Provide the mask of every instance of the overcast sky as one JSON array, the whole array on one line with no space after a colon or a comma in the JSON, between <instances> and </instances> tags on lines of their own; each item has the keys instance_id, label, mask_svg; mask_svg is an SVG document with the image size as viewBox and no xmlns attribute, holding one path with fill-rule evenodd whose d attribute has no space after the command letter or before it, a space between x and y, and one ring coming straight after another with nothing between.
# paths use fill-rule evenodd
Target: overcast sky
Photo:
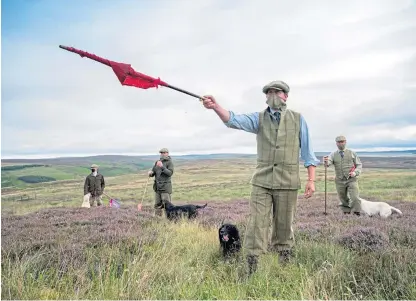
<instances>
[{"instance_id":1,"label":"overcast sky","mask_svg":"<svg viewBox=\"0 0 416 301\"><path fill-rule=\"evenodd\" d=\"M161 79L173 85L200 95L213 94L222 106L237 113L262 111L266 106L262 86L273 80L284 80L291 88L287 107L303 114L309 127L315 152L334 150L334 138L341 134L346 136L350 147L356 150L404 149L416 147L416 1L387 0L363 1L248 1L199 0L133 1L8 1L2 0L2 39L1 144L2 158L11 158L111 154L155 154L162 147L168 147L172 154L233 152L256 153L256 135L226 128L213 111L204 109L197 99L167 88L145 90L121 85L110 68L59 48L60 44L75 47L120 62L131 63L135 70Z\"/></svg>"}]
</instances>

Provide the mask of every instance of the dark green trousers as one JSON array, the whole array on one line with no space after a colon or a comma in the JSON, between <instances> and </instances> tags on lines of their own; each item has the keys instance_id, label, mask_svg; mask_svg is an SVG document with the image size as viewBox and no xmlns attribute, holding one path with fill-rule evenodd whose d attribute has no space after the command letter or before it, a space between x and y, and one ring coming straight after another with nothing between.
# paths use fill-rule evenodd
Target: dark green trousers
<instances>
[{"instance_id":1,"label":"dark green trousers","mask_svg":"<svg viewBox=\"0 0 416 301\"><path fill-rule=\"evenodd\" d=\"M155 213L157 215L162 216L163 212L164 204L167 202L171 202L171 194L167 193L155 192L155 205L154 203Z\"/></svg>"}]
</instances>

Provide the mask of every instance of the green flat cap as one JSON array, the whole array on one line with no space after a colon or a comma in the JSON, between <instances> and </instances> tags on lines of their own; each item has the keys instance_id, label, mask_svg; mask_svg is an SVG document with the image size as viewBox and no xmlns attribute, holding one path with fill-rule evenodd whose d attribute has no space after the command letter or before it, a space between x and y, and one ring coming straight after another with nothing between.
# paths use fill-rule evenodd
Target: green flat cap
<instances>
[{"instance_id":1,"label":"green flat cap","mask_svg":"<svg viewBox=\"0 0 416 301\"><path fill-rule=\"evenodd\" d=\"M168 153L169 152L167 148L164 148L160 149L159 153L164 153L164 152Z\"/></svg>"},{"instance_id":2,"label":"green flat cap","mask_svg":"<svg viewBox=\"0 0 416 301\"><path fill-rule=\"evenodd\" d=\"M337 142L342 141L346 141L346 140L345 136L337 136L335 140Z\"/></svg>"},{"instance_id":3,"label":"green flat cap","mask_svg":"<svg viewBox=\"0 0 416 301\"><path fill-rule=\"evenodd\" d=\"M285 82L281 81L272 81L263 87L263 93L267 94L267 92L269 89L273 89L282 91L286 93L289 93L290 89L288 85Z\"/></svg>"},{"instance_id":4,"label":"green flat cap","mask_svg":"<svg viewBox=\"0 0 416 301\"><path fill-rule=\"evenodd\" d=\"M93 164L92 163L91 168L98 168L99 166L95 164Z\"/></svg>"}]
</instances>

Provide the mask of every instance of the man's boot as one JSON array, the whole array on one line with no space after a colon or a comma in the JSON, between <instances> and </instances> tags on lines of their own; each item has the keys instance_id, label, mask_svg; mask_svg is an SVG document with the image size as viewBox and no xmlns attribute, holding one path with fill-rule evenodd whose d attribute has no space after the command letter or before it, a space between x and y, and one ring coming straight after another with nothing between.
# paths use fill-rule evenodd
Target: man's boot
<instances>
[{"instance_id":1,"label":"man's boot","mask_svg":"<svg viewBox=\"0 0 416 301\"><path fill-rule=\"evenodd\" d=\"M248 270L248 276L250 276L255 272L256 272L258 264L258 256L253 255L249 255L247 256Z\"/></svg>"}]
</instances>

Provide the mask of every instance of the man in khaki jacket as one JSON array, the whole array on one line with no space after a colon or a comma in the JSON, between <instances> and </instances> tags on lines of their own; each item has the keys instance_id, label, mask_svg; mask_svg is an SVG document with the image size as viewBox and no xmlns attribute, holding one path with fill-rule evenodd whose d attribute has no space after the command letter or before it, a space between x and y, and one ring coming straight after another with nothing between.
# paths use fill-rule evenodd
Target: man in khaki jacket
<instances>
[{"instance_id":1,"label":"man in khaki jacket","mask_svg":"<svg viewBox=\"0 0 416 301\"><path fill-rule=\"evenodd\" d=\"M324 157L323 161L326 166L334 165L335 169L335 182L338 195L341 203L340 205L344 214L350 214L352 210L355 215L360 215L361 206L360 206L358 178L362 172L362 164L357 154L353 151L347 148L346 147L346 140L345 136L339 136L335 139L338 149L329 155Z\"/></svg>"},{"instance_id":2,"label":"man in khaki jacket","mask_svg":"<svg viewBox=\"0 0 416 301\"><path fill-rule=\"evenodd\" d=\"M287 109L287 101L290 88L284 81L272 81L263 87L262 91L266 97L267 107L260 112L245 114L236 114L221 107L213 96L204 96L203 103L205 108L214 110L227 127L256 134L257 144L257 167L251 181L252 187L250 206L250 215L246 230L244 242L244 248L247 253L247 260L250 274L256 270L259 256L267 252L270 221L270 213L273 217L272 228L271 249L279 254L279 259L285 262L291 258L294 241L293 221L295 214L298 194L301 184L299 173L300 156L304 161L304 165L308 172L304 195L307 199L312 196L315 190L315 168L319 161L313 152L307 125L305 120L300 113Z\"/></svg>"}]
</instances>

